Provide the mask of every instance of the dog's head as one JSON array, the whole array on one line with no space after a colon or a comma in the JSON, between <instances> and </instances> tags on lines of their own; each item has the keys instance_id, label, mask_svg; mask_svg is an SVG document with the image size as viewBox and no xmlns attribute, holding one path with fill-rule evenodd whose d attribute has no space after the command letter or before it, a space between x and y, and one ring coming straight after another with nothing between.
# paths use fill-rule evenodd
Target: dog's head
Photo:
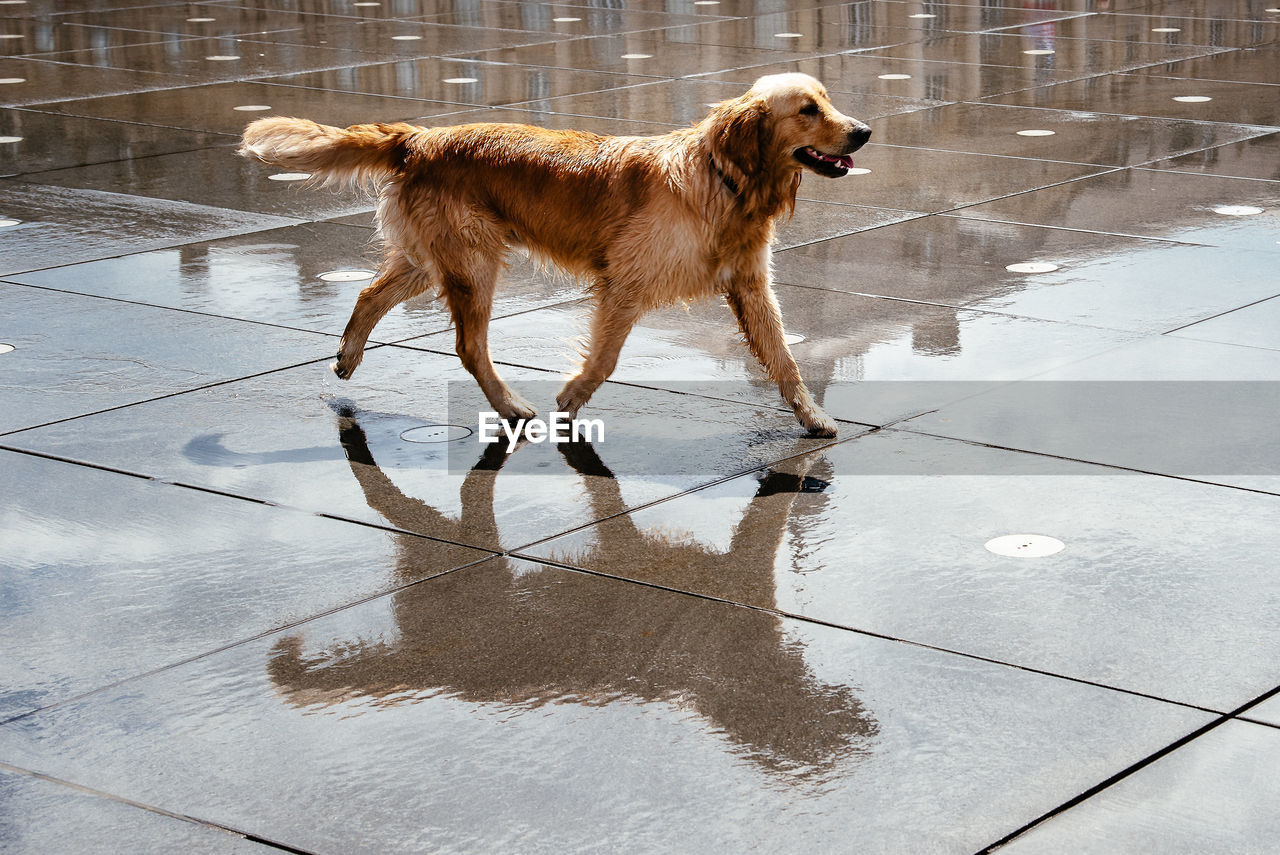
<instances>
[{"instance_id":1,"label":"dog's head","mask_svg":"<svg viewBox=\"0 0 1280 855\"><path fill-rule=\"evenodd\" d=\"M757 181L782 184L797 179L804 168L830 179L844 176L853 165L851 154L865 144L871 135L870 127L839 112L832 104L823 85L806 74L788 73L761 77L744 96L717 104L703 124L704 139L714 165L735 183Z\"/></svg>"}]
</instances>

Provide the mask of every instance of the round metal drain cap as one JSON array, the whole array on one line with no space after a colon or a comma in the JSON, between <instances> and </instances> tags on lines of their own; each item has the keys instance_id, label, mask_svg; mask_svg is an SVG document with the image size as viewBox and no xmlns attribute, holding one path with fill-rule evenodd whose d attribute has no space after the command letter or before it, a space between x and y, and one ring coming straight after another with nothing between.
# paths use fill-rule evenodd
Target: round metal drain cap
<instances>
[{"instance_id":1,"label":"round metal drain cap","mask_svg":"<svg viewBox=\"0 0 1280 855\"><path fill-rule=\"evenodd\" d=\"M1263 213L1264 209L1256 206L1234 205L1225 205L1212 209L1215 213L1228 216L1248 216Z\"/></svg>"},{"instance_id":2,"label":"round metal drain cap","mask_svg":"<svg viewBox=\"0 0 1280 855\"><path fill-rule=\"evenodd\" d=\"M464 426L448 424L432 424L409 429L399 434L402 440L415 443L436 443L451 442L463 439L470 436L474 433L470 428Z\"/></svg>"},{"instance_id":3,"label":"round metal drain cap","mask_svg":"<svg viewBox=\"0 0 1280 855\"><path fill-rule=\"evenodd\" d=\"M1054 271L1060 268L1058 265L1047 262L1024 262L1007 265L1005 269L1010 272L1019 273L1045 273Z\"/></svg>"},{"instance_id":4,"label":"round metal drain cap","mask_svg":"<svg viewBox=\"0 0 1280 855\"><path fill-rule=\"evenodd\" d=\"M1055 538L1043 535L1025 534L1015 534L995 538L985 542L985 548L992 553L1005 556L1033 558L1052 555L1065 548L1065 543Z\"/></svg>"},{"instance_id":5,"label":"round metal drain cap","mask_svg":"<svg viewBox=\"0 0 1280 855\"><path fill-rule=\"evenodd\" d=\"M373 279L376 274L374 271L359 269L346 269L325 272L318 275L319 279L329 282L348 282L363 281Z\"/></svg>"},{"instance_id":6,"label":"round metal drain cap","mask_svg":"<svg viewBox=\"0 0 1280 855\"><path fill-rule=\"evenodd\" d=\"M0 342L0 355L6 354L12 352L16 349L13 345L6 343Z\"/></svg>"}]
</instances>

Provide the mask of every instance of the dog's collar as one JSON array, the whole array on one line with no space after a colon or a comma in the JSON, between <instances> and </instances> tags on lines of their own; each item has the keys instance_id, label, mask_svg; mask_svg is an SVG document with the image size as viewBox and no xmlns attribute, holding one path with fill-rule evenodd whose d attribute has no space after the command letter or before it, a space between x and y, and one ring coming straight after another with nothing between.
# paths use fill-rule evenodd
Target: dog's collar
<instances>
[{"instance_id":1,"label":"dog's collar","mask_svg":"<svg viewBox=\"0 0 1280 855\"><path fill-rule=\"evenodd\" d=\"M713 155L708 154L709 162L713 170L733 195L737 196L741 195L739 185L722 171L716 162Z\"/></svg>"}]
</instances>

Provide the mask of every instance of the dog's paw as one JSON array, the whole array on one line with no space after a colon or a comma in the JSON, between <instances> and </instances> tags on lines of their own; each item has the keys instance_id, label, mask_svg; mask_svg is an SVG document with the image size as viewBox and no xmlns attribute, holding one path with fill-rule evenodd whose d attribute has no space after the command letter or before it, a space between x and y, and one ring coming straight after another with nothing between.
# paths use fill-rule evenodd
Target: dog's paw
<instances>
[{"instance_id":1,"label":"dog's paw","mask_svg":"<svg viewBox=\"0 0 1280 855\"><path fill-rule=\"evenodd\" d=\"M805 417L801 417L801 423L806 429L807 435L812 437L831 438L836 436L838 431L837 423L824 413L819 412Z\"/></svg>"},{"instance_id":2,"label":"dog's paw","mask_svg":"<svg viewBox=\"0 0 1280 855\"><path fill-rule=\"evenodd\" d=\"M578 412L585 404L589 396L584 396L566 387L557 397L557 411L568 414L570 419L576 418Z\"/></svg>"},{"instance_id":3,"label":"dog's paw","mask_svg":"<svg viewBox=\"0 0 1280 855\"><path fill-rule=\"evenodd\" d=\"M343 380L349 380L354 371L354 366L347 366L340 358L329 365L331 371L339 378Z\"/></svg>"},{"instance_id":4,"label":"dog's paw","mask_svg":"<svg viewBox=\"0 0 1280 855\"><path fill-rule=\"evenodd\" d=\"M499 414L506 420L515 421L532 419L536 414L536 409L527 401L520 396L512 393L507 400L504 406L499 409Z\"/></svg>"}]
</instances>

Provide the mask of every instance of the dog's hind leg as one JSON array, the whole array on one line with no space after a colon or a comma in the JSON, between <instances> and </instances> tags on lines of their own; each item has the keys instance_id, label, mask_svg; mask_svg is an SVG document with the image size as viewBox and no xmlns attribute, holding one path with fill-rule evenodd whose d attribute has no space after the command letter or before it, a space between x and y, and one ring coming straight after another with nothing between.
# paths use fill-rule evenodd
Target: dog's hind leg
<instances>
[{"instance_id":1,"label":"dog's hind leg","mask_svg":"<svg viewBox=\"0 0 1280 855\"><path fill-rule=\"evenodd\" d=\"M573 417L614 370L621 350L631 329L642 313L641 307L613 297L607 287L600 287L601 296L593 314L588 348L580 371L566 383L557 397L558 409Z\"/></svg>"},{"instance_id":2,"label":"dog's hind leg","mask_svg":"<svg viewBox=\"0 0 1280 855\"><path fill-rule=\"evenodd\" d=\"M749 348L765 369L769 377L778 384L780 393L792 408L800 422L811 436L832 437L837 434L837 425L813 400L801 376L797 365L785 342L781 313L767 278L748 277L734 280L725 296L738 321Z\"/></svg>"},{"instance_id":3,"label":"dog's hind leg","mask_svg":"<svg viewBox=\"0 0 1280 855\"><path fill-rule=\"evenodd\" d=\"M425 292L432 287L431 278L427 271L415 266L401 253L393 252L385 261L373 283L362 290L342 336L337 361L330 367L340 379L349 379L363 358L363 352L369 336L377 323L395 305Z\"/></svg>"},{"instance_id":4,"label":"dog's hind leg","mask_svg":"<svg viewBox=\"0 0 1280 855\"><path fill-rule=\"evenodd\" d=\"M510 389L499 376L491 360L488 345L488 330L493 298L501 263L479 264L473 262L468 272L450 269L442 270L442 290L450 309L456 329L456 351L466 369L474 376L492 407L502 418L510 420L530 419L537 413L530 404Z\"/></svg>"}]
</instances>

